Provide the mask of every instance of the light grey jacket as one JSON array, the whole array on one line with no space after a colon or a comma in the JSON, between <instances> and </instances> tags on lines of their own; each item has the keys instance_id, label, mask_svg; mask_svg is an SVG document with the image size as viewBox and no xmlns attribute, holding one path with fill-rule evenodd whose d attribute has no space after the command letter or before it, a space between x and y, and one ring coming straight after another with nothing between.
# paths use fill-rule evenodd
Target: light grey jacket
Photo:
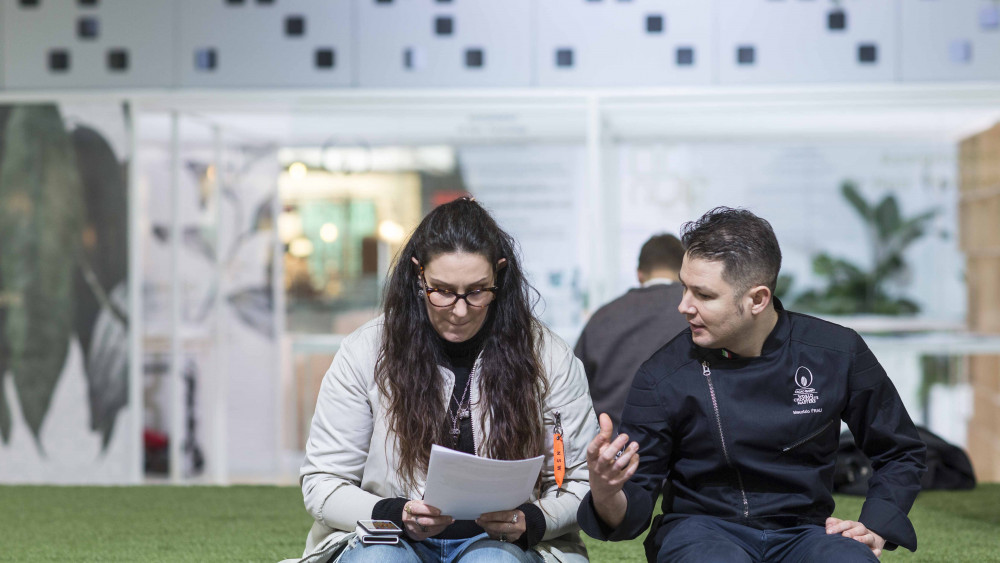
<instances>
[{"instance_id":1,"label":"light grey jacket","mask_svg":"<svg viewBox=\"0 0 1000 563\"><path fill-rule=\"evenodd\" d=\"M374 380L374 368L382 337L383 324L381 317L364 325L345 339L322 383L300 474L305 505L315 522L308 536L303 561L314 560L319 553L351 539L357 520L370 518L375 504L383 498L423 498L423 480L413 489L405 487L397 474L398 461L394 435L389 433L385 403ZM547 561L587 561L586 550L579 536L576 514L578 505L589 490L585 447L599 430L582 365L567 345L545 328L539 345L540 357L549 385L549 392L544 402L543 415L546 440L545 445L541 497L529 499L545 514L546 530L542 542L534 547ZM556 411L561 415L566 463L566 472L561 491L557 491L553 470L552 435ZM455 374L441 366L443 403L449 402ZM474 381L471 387L474 423L479 421L478 385ZM478 447L489 430L476 428L474 434Z\"/></svg>"}]
</instances>

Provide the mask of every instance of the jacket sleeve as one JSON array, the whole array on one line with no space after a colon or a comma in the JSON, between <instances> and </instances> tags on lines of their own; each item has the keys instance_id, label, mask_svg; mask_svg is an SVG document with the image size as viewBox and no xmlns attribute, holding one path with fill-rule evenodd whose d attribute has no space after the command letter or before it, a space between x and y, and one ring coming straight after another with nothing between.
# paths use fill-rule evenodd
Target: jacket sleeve
<instances>
[{"instance_id":1,"label":"jacket sleeve","mask_svg":"<svg viewBox=\"0 0 1000 563\"><path fill-rule=\"evenodd\" d=\"M353 531L357 520L371 518L373 508L381 498L360 488L374 425L366 384L374 367L359 359L370 356L360 349L370 344L355 334L346 339L334 359L322 382L306 446L305 460L300 471L300 481L307 511L317 521L332 529ZM378 330L376 325L362 330Z\"/></svg>"},{"instance_id":2,"label":"jacket sleeve","mask_svg":"<svg viewBox=\"0 0 1000 563\"><path fill-rule=\"evenodd\" d=\"M644 532L649 526L656 500L661 492L663 481L667 475L673 447L667 409L661 404L654 380L644 364L636 374L622 413L622 432L628 434L629 440L638 442L640 459L636 472L623 488L627 501L626 517L617 528L610 528L599 518L593 505L592 497L589 493L578 511L581 528L593 538L605 541L614 541L634 539Z\"/></svg>"},{"instance_id":3,"label":"jacket sleeve","mask_svg":"<svg viewBox=\"0 0 1000 563\"><path fill-rule=\"evenodd\" d=\"M920 479L926 469L924 465L926 450L895 388L884 370L861 337L856 335L856 343L850 376L848 403L844 418L853 434L857 444L871 460L873 472L859 521L885 539L888 551L902 545L913 552L917 546L916 533L907 515L920 489Z\"/></svg>"},{"instance_id":4,"label":"jacket sleeve","mask_svg":"<svg viewBox=\"0 0 1000 563\"><path fill-rule=\"evenodd\" d=\"M546 331L545 367L550 387L546 399L543 413L546 449L542 475L542 492L534 503L545 516L545 531L542 540L547 540L578 531L577 509L581 501L589 491L589 473L586 462L586 447L599 430L582 364L564 342ZM558 487L555 480L553 462L553 431L557 411L562 425L565 457L565 474L562 487Z\"/></svg>"}]
</instances>

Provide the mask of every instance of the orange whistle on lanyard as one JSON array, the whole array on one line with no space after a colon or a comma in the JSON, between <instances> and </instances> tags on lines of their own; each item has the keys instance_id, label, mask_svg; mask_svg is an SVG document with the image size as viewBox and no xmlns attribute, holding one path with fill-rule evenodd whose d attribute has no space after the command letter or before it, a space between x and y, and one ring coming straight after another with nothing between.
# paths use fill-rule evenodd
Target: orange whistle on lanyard
<instances>
[{"instance_id":1,"label":"orange whistle on lanyard","mask_svg":"<svg viewBox=\"0 0 1000 563\"><path fill-rule=\"evenodd\" d=\"M564 445L562 436L563 432L561 424L561 415L557 410L554 414L555 420L553 439L553 453L554 475L557 486L561 490L565 474L565 464Z\"/></svg>"}]
</instances>

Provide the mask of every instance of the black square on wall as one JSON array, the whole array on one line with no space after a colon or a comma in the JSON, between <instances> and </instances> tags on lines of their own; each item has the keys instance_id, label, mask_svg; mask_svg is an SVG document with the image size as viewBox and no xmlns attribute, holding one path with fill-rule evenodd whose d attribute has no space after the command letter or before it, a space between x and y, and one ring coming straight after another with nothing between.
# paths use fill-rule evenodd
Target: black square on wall
<instances>
[{"instance_id":1,"label":"black square on wall","mask_svg":"<svg viewBox=\"0 0 1000 563\"><path fill-rule=\"evenodd\" d=\"M202 71L213 71L217 66L217 51L213 48L202 48L195 51L195 69Z\"/></svg>"},{"instance_id":2,"label":"black square on wall","mask_svg":"<svg viewBox=\"0 0 1000 563\"><path fill-rule=\"evenodd\" d=\"M469 68L480 68L484 66L484 51L480 48L470 48L465 50L465 65Z\"/></svg>"},{"instance_id":3,"label":"black square on wall","mask_svg":"<svg viewBox=\"0 0 1000 563\"><path fill-rule=\"evenodd\" d=\"M287 16L285 20L285 35L294 37L303 36L305 33L305 17L298 15L294 15L292 16Z\"/></svg>"},{"instance_id":4,"label":"black square on wall","mask_svg":"<svg viewBox=\"0 0 1000 563\"><path fill-rule=\"evenodd\" d=\"M127 70L129 65L127 50L119 48L114 49L109 49L107 56L107 65L110 70L121 72Z\"/></svg>"},{"instance_id":5,"label":"black square on wall","mask_svg":"<svg viewBox=\"0 0 1000 563\"><path fill-rule=\"evenodd\" d=\"M676 64L679 66L690 66L694 64L694 49L690 47L678 47L676 51Z\"/></svg>"},{"instance_id":6,"label":"black square on wall","mask_svg":"<svg viewBox=\"0 0 1000 563\"><path fill-rule=\"evenodd\" d=\"M90 7L97 6L98 2L98 0L78 0L78 4L81 6L86 7Z\"/></svg>"},{"instance_id":7,"label":"black square on wall","mask_svg":"<svg viewBox=\"0 0 1000 563\"><path fill-rule=\"evenodd\" d=\"M315 66L318 68L322 68L326 69L335 67L335 51L331 48L320 48L315 51Z\"/></svg>"},{"instance_id":8,"label":"black square on wall","mask_svg":"<svg viewBox=\"0 0 1000 563\"><path fill-rule=\"evenodd\" d=\"M842 30L846 29L846 13L841 10L833 10L828 15L827 20L828 30Z\"/></svg>"},{"instance_id":9,"label":"black square on wall","mask_svg":"<svg viewBox=\"0 0 1000 563\"><path fill-rule=\"evenodd\" d=\"M65 72L69 70L70 66L70 55L68 51L64 49L49 50L48 57L48 66L50 71L55 72Z\"/></svg>"},{"instance_id":10,"label":"black square on wall","mask_svg":"<svg viewBox=\"0 0 1000 563\"><path fill-rule=\"evenodd\" d=\"M94 39L98 37L99 33L99 22L96 18L90 17L80 17L77 22L77 33L79 38L84 39Z\"/></svg>"},{"instance_id":11,"label":"black square on wall","mask_svg":"<svg viewBox=\"0 0 1000 563\"><path fill-rule=\"evenodd\" d=\"M375 0L375 3L378 4L391 4L393 0Z\"/></svg>"},{"instance_id":12,"label":"black square on wall","mask_svg":"<svg viewBox=\"0 0 1000 563\"><path fill-rule=\"evenodd\" d=\"M858 47L858 61L861 63L873 63L877 62L877 46L873 44L860 44Z\"/></svg>"},{"instance_id":13,"label":"black square on wall","mask_svg":"<svg viewBox=\"0 0 1000 563\"><path fill-rule=\"evenodd\" d=\"M436 18L435 19L435 34L445 36L453 34L454 28L454 23L452 18L447 16L441 16Z\"/></svg>"},{"instance_id":14,"label":"black square on wall","mask_svg":"<svg viewBox=\"0 0 1000 563\"><path fill-rule=\"evenodd\" d=\"M561 48L556 50L556 66L559 67L566 68L573 67L574 61L574 54L573 49L567 48Z\"/></svg>"},{"instance_id":15,"label":"black square on wall","mask_svg":"<svg viewBox=\"0 0 1000 563\"><path fill-rule=\"evenodd\" d=\"M39 6L40 0L20 0L19 5L22 8L35 8Z\"/></svg>"},{"instance_id":16,"label":"black square on wall","mask_svg":"<svg viewBox=\"0 0 1000 563\"><path fill-rule=\"evenodd\" d=\"M753 65L755 62L755 50L753 46L737 46L737 64L742 65Z\"/></svg>"},{"instance_id":17,"label":"black square on wall","mask_svg":"<svg viewBox=\"0 0 1000 563\"><path fill-rule=\"evenodd\" d=\"M646 19L646 29L647 33L662 33L664 28L664 19L662 15L649 15Z\"/></svg>"}]
</instances>

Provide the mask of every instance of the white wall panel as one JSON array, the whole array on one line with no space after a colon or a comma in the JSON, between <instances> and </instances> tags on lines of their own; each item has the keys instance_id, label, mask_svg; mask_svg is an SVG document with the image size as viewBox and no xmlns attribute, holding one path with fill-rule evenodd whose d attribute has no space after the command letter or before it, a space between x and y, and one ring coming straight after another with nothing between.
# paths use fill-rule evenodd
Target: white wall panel
<instances>
[{"instance_id":1,"label":"white wall panel","mask_svg":"<svg viewBox=\"0 0 1000 563\"><path fill-rule=\"evenodd\" d=\"M980 0L900 0L900 47L900 79L906 81L951 80L1000 80L1000 7L997 3Z\"/></svg>"},{"instance_id":2,"label":"white wall panel","mask_svg":"<svg viewBox=\"0 0 1000 563\"><path fill-rule=\"evenodd\" d=\"M538 86L633 86L706 85L711 82L714 44L712 40L712 1L655 0L599 0L542 0L536 2L537 35L535 59Z\"/></svg>"},{"instance_id":3,"label":"white wall panel","mask_svg":"<svg viewBox=\"0 0 1000 563\"><path fill-rule=\"evenodd\" d=\"M2 0L3 22L2 32L4 89L164 87L173 84L174 12L173 3L160 1L104 0L88 5L69 0L39 0L34 3L17 0Z\"/></svg>"},{"instance_id":4,"label":"white wall panel","mask_svg":"<svg viewBox=\"0 0 1000 563\"><path fill-rule=\"evenodd\" d=\"M180 8L179 25L179 45L175 54L180 86L211 87L275 87L348 86L352 84L352 13L350 0L267 0L177 0Z\"/></svg>"},{"instance_id":5,"label":"white wall panel","mask_svg":"<svg viewBox=\"0 0 1000 563\"><path fill-rule=\"evenodd\" d=\"M841 0L837 2L794 0L716 0L715 17L718 27L717 59L718 63L718 84L869 82L893 81L896 76L896 0ZM738 56L740 49L752 49L752 62L739 63ZM839 10L843 16L842 20L835 14Z\"/></svg>"},{"instance_id":6,"label":"white wall panel","mask_svg":"<svg viewBox=\"0 0 1000 563\"><path fill-rule=\"evenodd\" d=\"M358 12L356 32L359 55L359 86L366 87L525 87L531 85L531 17L529 0L480 1L467 0L443 1L425 0L355 0Z\"/></svg>"}]
</instances>

